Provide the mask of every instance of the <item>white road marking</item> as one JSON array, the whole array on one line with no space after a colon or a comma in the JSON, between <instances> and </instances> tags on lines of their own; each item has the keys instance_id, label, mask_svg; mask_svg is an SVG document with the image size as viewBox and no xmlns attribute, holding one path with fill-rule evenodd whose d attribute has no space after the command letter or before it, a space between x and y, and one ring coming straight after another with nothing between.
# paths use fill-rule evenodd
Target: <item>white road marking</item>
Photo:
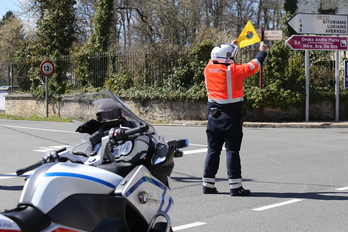
<instances>
[{"instance_id":1,"label":"white road marking","mask_svg":"<svg viewBox=\"0 0 348 232\"><path fill-rule=\"evenodd\" d=\"M207 147L207 145L199 144L193 144L189 143L189 146L198 146Z\"/></svg>"},{"instance_id":2,"label":"white road marking","mask_svg":"<svg viewBox=\"0 0 348 232\"><path fill-rule=\"evenodd\" d=\"M37 128L27 127L15 126L7 125L3 125L3 127L13 128L26 129L35 130L46 131L55 132L70 133L74 133L74 134L78 132L70 131L57 130L49 129Z\"/></svg>"},{"instance_id":3,"label":"white road marking","mask_svg":"<svg viewBox=\"0 0 348 232\"><path fill-rule=\"evenodd\" d=\"M18 177L17 176L15 173L9 173L7 174L0 174L0 179L6 179Z\"/></svg>"},{"instance_id":4,"label":"white road marking","mask_svg":"<svg viewBox=\"0 0 348 232\"><path fill-rule=\"evenodd\" d=\"M36 169L29 171L24 174L21 176L17 176L17 174L16 173L0 174L0 180L2 179L6 179L20 177L25 177L31 175L35 170Z\"/></svg>"},{"instance_id":5,"label":"white road marking","mask_svg":"<svg viewBox=\"0 0 348 232\"><path fill-rule=\"evenodd\" d=\"M24 129L34 130L45 131L55 132L68 133L75 133L77 132L69 131L60 130L46 129L41 128L23 127L19 126L3 125L3 127L13 128ZM71 145L60 145L56 146L40 147L38 148L40 149L33 150L39 152L48 153L54 150L56 150L60 149L64 147L68 147Z\"/></svg>"},{"instance_id":6,"label":"white road marking","mask_svg":"<svg viewBox=\"0 0 348 232\"><path fill-rule=\"evenodd\" d=\"M335 189L338 191L341 191L348 190L348 186L344 187Z\"/></svg>"},{"instance_id":7,"label":"white road marking","mask_svg":"<svg viewBox=\"0 0 348 232\"><path fill-rule=\"evenodd\" d=\"M253 210L257 211L261 211L274 208L277 207L278 207L294 203L304 200L302 199L294 199L292 200L291 200L279 203L266 206L253 209Z\"/></svg>"},{"instance_id":8,"label":"white road marking","mask_svg":"<svg viewBox=\"0 0 348 232\"><path fill-rule=\"evenodd\" d=\"M174 230L172 231L177 231L186 229L199 226L207 224L203 222L196 222L194 223L188 224L175 227L171 228Z\"/></svg>"},{"instance_id":9,"label":"white road marking","mask_svg":"<svg viewBox=\"0 0 348 232\"><path fill-rule=\"evenodd\" d=\"M202 153L206 153L207 151L206 147L205 149L201 149L191 150L184 151L184 155L189 154Z\"/></svg>"},{"instance_id":10,"label":"white road marking","mask_svg":"<svg viewBox=\"0 0 348 232\"><path fill-rule=\"evenodd\" d=\"M184 153L185 155L188 154L204 153L207 153L207 148L203 148L205 149L201 149L189 150L185 150ZM222 150L225 150L224 146Z\"/></svg>"}]
</instances>

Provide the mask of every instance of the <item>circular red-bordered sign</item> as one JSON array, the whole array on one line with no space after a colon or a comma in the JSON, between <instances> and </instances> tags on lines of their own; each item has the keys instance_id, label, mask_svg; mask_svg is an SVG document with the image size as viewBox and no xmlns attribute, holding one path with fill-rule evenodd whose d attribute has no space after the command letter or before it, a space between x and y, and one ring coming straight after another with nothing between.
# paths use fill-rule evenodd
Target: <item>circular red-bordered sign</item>
<instances>
[{"instance_id":1,"label":"circular red-bordered sign","mask_svg":"<svg viewBox=\"0 0 348 232\"><path fill-rule=\"evenodd\" d=\"M45 60L47 61L43 61L40 66L40 72L45 76L51 76L54 72L54 65L51 61Z\"/></svg>"}]
</instances>

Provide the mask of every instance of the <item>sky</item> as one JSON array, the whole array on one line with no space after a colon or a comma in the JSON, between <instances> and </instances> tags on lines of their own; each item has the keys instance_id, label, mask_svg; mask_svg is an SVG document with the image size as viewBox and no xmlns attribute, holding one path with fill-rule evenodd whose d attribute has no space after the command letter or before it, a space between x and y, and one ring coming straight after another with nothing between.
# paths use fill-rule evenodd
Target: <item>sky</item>
<instances>
[{"instance_id":1,"label":"sky","mask_svg":"<svg viewBox=\"0 0 348 232\"><path fill-rule=\"evenodd\" d=\"M0 0L0 18L2 18L6 13L6 12L10 10L16 12L14 11L19 11L20 9L18 5L18 0Z\"/></svg>"}]
</instances>

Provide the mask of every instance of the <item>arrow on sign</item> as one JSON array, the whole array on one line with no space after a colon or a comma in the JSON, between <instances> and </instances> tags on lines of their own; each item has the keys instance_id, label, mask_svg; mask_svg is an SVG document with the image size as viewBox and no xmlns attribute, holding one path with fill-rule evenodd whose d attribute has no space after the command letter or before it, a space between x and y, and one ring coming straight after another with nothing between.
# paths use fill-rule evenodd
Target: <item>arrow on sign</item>
<instances>
[{"instance_id":1,"label":"arrow on sign","mask_svg":"<svg viewBox=\"0 0 348 232\"><path fill-rule=\"evenodd\" d=\"M339 15L317 14L297 14L286 23L298 33L301 34L321 34L342 35L347 35L348 33L347 27L348 23L348 15Z\"/></svg>"},{"instance_id":2,"label":"arrow on sign","mask_svg":"<svg viewBox=\"0 0 348 232\"><path fill-rule=\"evenodd\" d=\"M298 35L294 35L285 41L289 46L295 50L348 50L348 39L347 37L331 36L312 36Z\"/></svg>"}]
</instances>

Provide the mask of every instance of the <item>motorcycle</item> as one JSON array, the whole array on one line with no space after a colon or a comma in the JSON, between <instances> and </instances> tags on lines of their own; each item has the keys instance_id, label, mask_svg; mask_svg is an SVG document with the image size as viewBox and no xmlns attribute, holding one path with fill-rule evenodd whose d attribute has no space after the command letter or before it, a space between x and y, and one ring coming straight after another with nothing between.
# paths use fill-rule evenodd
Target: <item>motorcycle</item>
<instances>
[{"instance_id":1,"label":"motorcycle","mask_svg":"<svg viewBox=\"0 0 348 232\"><path fill-rule=\"evenodd\" d=\"M82 133L83 141L76 145L53 151L41 158L39 162L22 169L17 170L17 175L22 175L28 171L35 170L27 178L17 207L11 210L6 210L0 214L0 232L33 232L37 231L48 232L81 232L86 231L99 232L141 232L172 231L170 219L168 213L174 203L169 183L170 176L174 166L174 157L183 157L183 152L179 149L188 146L188 142L185 138L166 142L163 137L156 132L154 127L137 117L118 97L108 90L99 93L76 96L71 96L71 101L97 111L96 117L79 126L76 131Z\"/></svg>"}]
</instances>

